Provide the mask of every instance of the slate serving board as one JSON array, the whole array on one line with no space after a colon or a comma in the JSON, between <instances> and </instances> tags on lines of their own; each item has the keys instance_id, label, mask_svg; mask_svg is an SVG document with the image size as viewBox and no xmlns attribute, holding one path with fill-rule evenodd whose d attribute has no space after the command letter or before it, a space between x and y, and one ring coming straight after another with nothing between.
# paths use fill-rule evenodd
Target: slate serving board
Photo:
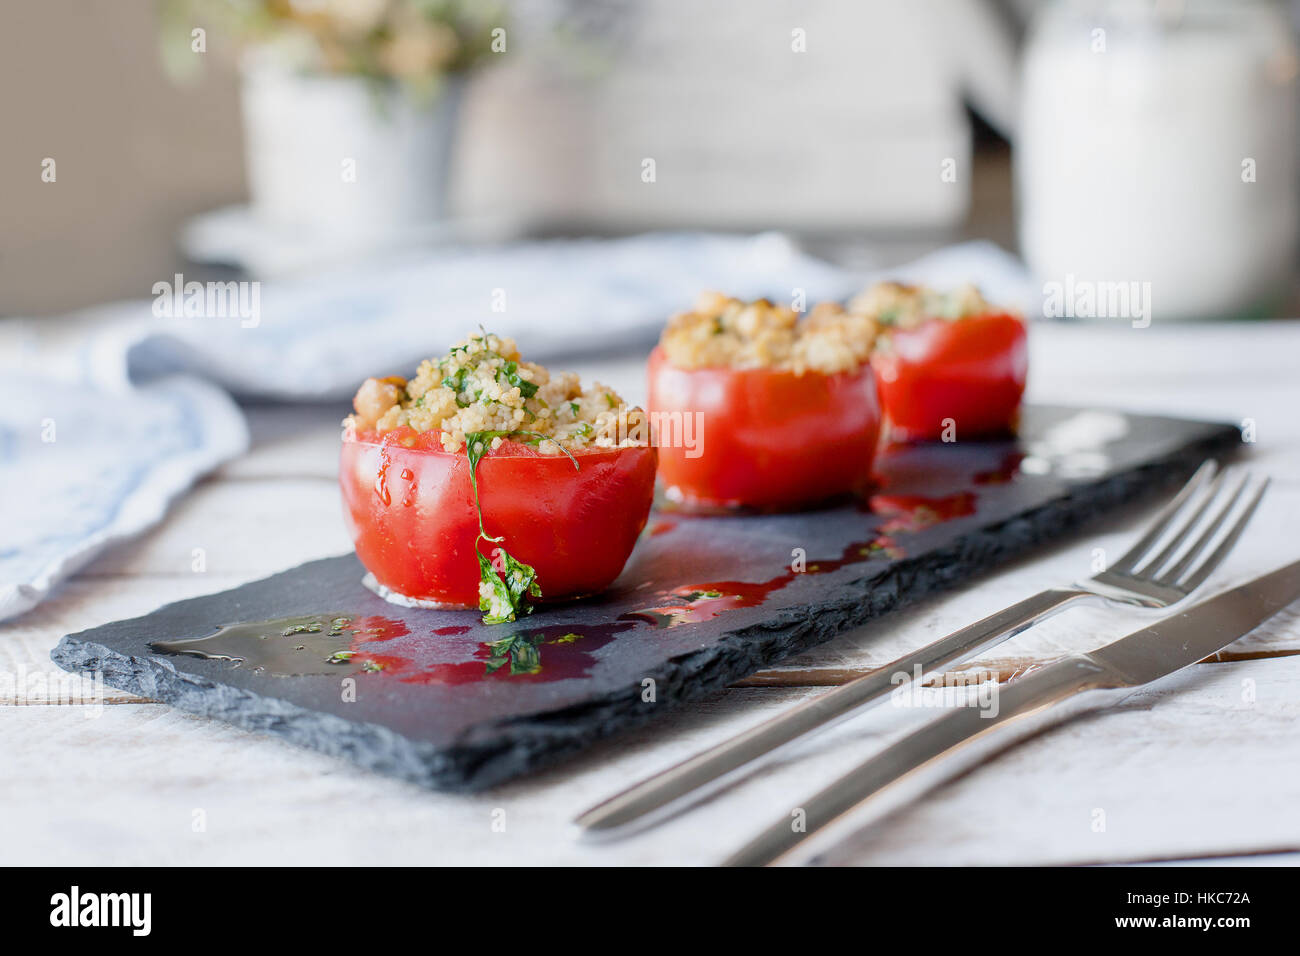
<instances>
[{"instance_id":1,"label":"slate serving board","mask_svg":"<svg viewBox=\"0 0 1300 956\"><path fill-rule=\"evenodd\" d=\"M439 789L474 790L514 777L729 683L1071 530L1122 502L1174 485L1206 457L1232 453L1241 435L1230 425L1060 408L1026 408L1019 440L893 448L880 460L881 489L869 501L825 510L778 516L691 516L657 509L624 573L608 594L584 602L545 608L513 625L484 626L477 613L407 609L387 603L362 587L363 570L352 554L321 560L225 592L170 604L150 614L65 636L50 656L65 670L102 670L105 683L350 760L363 767ZM155 642L172 642L171 649L239 656L251 646L243 662L159 652ZM265 621L268 625L220 630L227 625Z\"/></svg>"}]
</instances>

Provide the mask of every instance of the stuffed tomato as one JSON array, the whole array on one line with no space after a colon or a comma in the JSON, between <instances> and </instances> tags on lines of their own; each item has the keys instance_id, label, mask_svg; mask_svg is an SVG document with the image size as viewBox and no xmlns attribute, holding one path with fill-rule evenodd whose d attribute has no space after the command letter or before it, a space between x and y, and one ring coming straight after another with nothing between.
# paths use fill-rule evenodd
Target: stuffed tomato
<instances>
[{"instance_id":1,"label":"stuffed tomato","mask_svg":"<svg viewBox=\"0 0 1300 956\"><path fill-rule=\"evenodd\" d=\"M668 497L688 505L787 511L868 489L881 423L875 375L867 359L871 342L870 326L834 307L820 307L804 320L765 301L747 303L708 294L689 312L674 317L648 364L649 411L656 428L660 473Z\"/></svg>"},{"instance_id":2,"label":"stuffed tomato","mask_svg":"<svg viewBox=\"0 0 1300 956\"><path fill-rule=\"evenodd\" d=\"M392 601L450 608L480 607L489 623L508 621L528 612L533 602L569 599L602 591L620 574L646 521L653 497L656 457L640 409L627 409L614 393L599 386L584 392L573 375L551 375L542 367L520 362L512 341L485 334L468 339L441 359L426 361L413 381L369 379L355 399L357 413L346 421L339 467L345 522L372 587Z\"/></svg>"},{"instance_id":3,"label":"stuffed tomato","mask_svg":"<svg viewBox=\"0 0 1300 956\"><path fill-rule=\"evenodd\" d=\"M881 328L872 360L877 373L889 437L896 441L957 440L1002 437L1014 431L1026 381L1028 360L1026 328L1021 318L988 305L971 286L943 296L920 288L883 283L854 301L853 307L878 320Z\"/></svg>"},{"instance_id":4,"label":"stuffed tomato","mask_svg":"<svg viewBox=\"0 0 1300 956\"><path fill-rule=\"evenodd\" d=\"M537 587L547 600L577 597L603 591L621 571L646 521L653 494L656 455L651 447L581 449L573 452L576 469L567 456L546 456L527 445L510 440L477 461L476 475L485 534L481 540L467 453L445 451L429 432L416 434L405 428L379 435L354 433L344 437L340 468L345 520L359 559L378 583L395 595L448 607L478 607L481 578L476 552L493 561L497 538L515 560L536 570Z\"/></svg>"}]
</instances>

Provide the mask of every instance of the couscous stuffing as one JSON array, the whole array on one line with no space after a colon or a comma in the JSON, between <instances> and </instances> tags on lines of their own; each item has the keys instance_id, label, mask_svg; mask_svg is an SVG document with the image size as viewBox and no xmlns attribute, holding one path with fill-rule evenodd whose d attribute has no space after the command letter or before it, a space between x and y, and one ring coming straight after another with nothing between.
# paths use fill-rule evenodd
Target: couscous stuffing
<instances>
[{"instance_id":1,"label":"couscous stuffing","mask_svg":"<svg viewBox=\"0 0 1300 956\"><path fill-rule=\"evenodd\" d=\"M396 377L366 379L354 398L355 413L344 424L357 430L385 432L405 425L420 433L438 428L442 447L450 453L462 450L469 433L498 432L521 437L546 455L588 447L624 447L649 443L643 410L628 407L618 394L597 382L585 391L575 373L551 373L541 365L522 361L515 341L486 332L465 338L439 358L424 361L411 381ZM504 438L497 436L491 442L496 449Z\"/></svg>"},{"instance_id":2,"label":"couscous stuffing","mask_svg":"<svg viewBox=\"0 0 1300 956\"><path fill-rule=\"evenodd\" d=\"M891 282L879 282L866 289L849 302L849 311L866 317L885 327L911 328L930 318L956 319L985 314L996 311L983 297L977 286L968 283L943 292L923 286Z\"/></svg>"},{"instance_id":3,"label":"couscous stuffing","mask_svg":"<svg viewBox=\"0 0 1300 956\"><path fill-rule=\"evenodd\" d=\"M808 370L829 374L852 371L868 360L877 331L877 323L869 316L856 314L832 303L818 305L803 319L792 309L762 299L747 303L712 291L701 296L691 310L671 317L660 343L671 364L686 369L725 367L740 369L766 368L792 371L799 376Z\"/></svg>"}]
</instances>

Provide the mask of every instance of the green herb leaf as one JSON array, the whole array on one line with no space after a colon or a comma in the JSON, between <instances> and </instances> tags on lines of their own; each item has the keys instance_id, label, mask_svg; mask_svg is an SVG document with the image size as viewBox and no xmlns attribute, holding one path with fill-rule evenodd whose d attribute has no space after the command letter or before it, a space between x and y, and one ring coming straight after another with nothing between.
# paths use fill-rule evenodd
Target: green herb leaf
<instances>
[{"instance_id":1,"label":"green herb leaf","mask_svg":"<svg viewBox=\"0 0 1300 956\"><path fill-rule=\"evenodd\" d=\"M504 378L504 383L518 388L524 398L531 398L537 393L539 385L521 377L518 373L518 364L514 361L509 361L497 372L497 379L500 383Z\"/></svg>"},{"instance_id":2,"label":"green herb leaf","mask_svg":"<svg viewBox=\"0 0 1300 956\"><path fill-rule=\"evenodd\" d=\"M507 623L532 612L532 607L529 598L541 597L541 591L536 582L536 572L534 568L517 560L502 548L498 548L505 571L499 574L491 561L476 551L480 569L480 581L490 587L487 593L480 592L480 610L484 611L483 622L489 624Z\"/></svg>"},{"instance_id":3,"label":"green herb leaf","mask_svg":"<svg viewBox=\"0 0 1300 956\"><path fill-rule=\"evenodd\" d=\"M477 466L482 457L490 447L493 440L498 437L505 437L510 433L503 431L480 431L465 434L467 456L470 466L470 477L480 529L480 536L486 540L497 542L504 539L487 535L483 524L481 504L479 498L476 473Z\"/></svg>"},{"instance_id":4,"label":"green herb leaf","mask_svg":"<svg viewBox=\"0 0 1300 956\"><path fill-rule=\"evenodd\" d=\"M469 385L467 381L467 376L470 371L466 368L461 368L453 375L445 376L440 383L454 392L457 405L462 408L469 406L473 401L462 401L462 395L469 393ZM474 400L478 399L478 393L474 393Z\"/></svg>"}]
</instances>

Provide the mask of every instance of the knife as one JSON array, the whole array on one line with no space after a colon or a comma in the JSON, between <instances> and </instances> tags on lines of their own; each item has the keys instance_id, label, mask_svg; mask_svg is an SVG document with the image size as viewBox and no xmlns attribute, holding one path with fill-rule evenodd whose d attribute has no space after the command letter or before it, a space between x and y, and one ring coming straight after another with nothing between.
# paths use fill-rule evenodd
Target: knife
<instances>
[{"instance_id":1,"label":"knife","mask_svg":"<svg viewBox=\"0 0 1300 956\"><path fill-rule=\"evenodd\" d=\"M961 708L931 722L876 755L778 820L724 862L728 866L764 865L778 860L815 834L819 843L828 844L825 833L849 824L857 828L886 815L1016 743L1077 714L1118 702L1139 688L1201 660L1238 639L1300 597L1300 561L1222 593L1094 651L1072 655L1010 682L1000 693L996 715L974 708Z\"/></svg>"}]
</instances>

